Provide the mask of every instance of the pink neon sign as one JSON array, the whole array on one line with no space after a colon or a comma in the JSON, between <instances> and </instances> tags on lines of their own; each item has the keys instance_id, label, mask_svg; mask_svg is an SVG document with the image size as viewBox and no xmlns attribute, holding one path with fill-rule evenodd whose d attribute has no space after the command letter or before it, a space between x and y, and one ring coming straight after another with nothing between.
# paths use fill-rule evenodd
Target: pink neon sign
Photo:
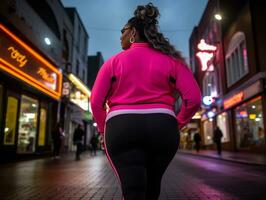
<instances>
[{"instance_id":1,"label":"pink neon sign","mask_svg":"<svg viewBox=\"0 0 266 200\"><path fill-rule=\"evenodd\" d=\"M199 44L197 46L199 50L199 51L196 55L199 59L201 63L202 69L202 71L206 71L208 68L208 62L214 57L214 53L217 49L217 47L216 46L207 44L204 39L201 39Z\"/></svg>"}]
</instances>

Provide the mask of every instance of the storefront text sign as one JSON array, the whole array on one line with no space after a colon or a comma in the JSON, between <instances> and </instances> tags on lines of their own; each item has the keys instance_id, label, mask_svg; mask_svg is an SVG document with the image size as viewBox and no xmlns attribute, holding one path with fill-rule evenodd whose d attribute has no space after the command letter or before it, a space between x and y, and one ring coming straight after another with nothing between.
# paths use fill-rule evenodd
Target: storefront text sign
<instances>
[{"instance_id":1,"label":"storefront text sign","mask_svg":"<svg viewBox=\"0 0 266 200\"><path fill-rule=\"evenodd\" d=\"M199 59L201 63L201 67L202 71L206 71L208 69L208 65L210 61L211 61L214 56L214 54L217 48L216 46L207 44L204 39L201 39L200 43L197 46L199 51L198 51L196 55Z\"/></svg>"},{"instance_id":2,"label":"storefront text sign","mask_svg":"<svg viewBox=\"0 0 266 200\"><path fill-rule=\"evenodd\" d=\"M244 98L244 93L242 92L239 93L233 96L228 99L224 100L223 107L224 105L224 109L230 108L231 107L237 104L243 100Z\"/></svg>"},{"instance_id":3,"label":"storefront text sign","mask_svg":"<svg viewBox=\"0 0 266 200\"><path fill-rule=\"evenodd\" d=\"M61 95L62 79L62 73L54 66L47 60L34 50L28 45L11 32L5 27L0 23L0 68L6 72L16 77L37 89L56 99L60 99Z\"/></svg>"}]
</instances>

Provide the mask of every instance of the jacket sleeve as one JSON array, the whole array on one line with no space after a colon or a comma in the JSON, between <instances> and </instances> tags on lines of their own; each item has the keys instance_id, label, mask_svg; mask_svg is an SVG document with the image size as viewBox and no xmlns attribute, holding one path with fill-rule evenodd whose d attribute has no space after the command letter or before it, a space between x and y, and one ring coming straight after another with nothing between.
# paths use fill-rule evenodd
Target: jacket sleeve
<instances>
[{"instance_id":1,"label":"jacket sleeve","mask_svg":"<svg viewBox=\"0 0 266 200\"><path fill-rule=\"evenodd\" d=\"M107 113L105 105L107 98L107 96L111 86L111 75L112 77L111 70L111 59L108 59L103 65L100 69L97 75L92 91L90 99L91 108L93 116L97 124L97 128L99 133L102 134L104 133L105 121Z\"/></svg>"},{"instance_id":2,"label":"jacket sleeve","mask_svg":"<svg viewBox=\"0 0 266 200\"><path fill-rule=\"evenodd\" d=\"M178 127L180 129L185 126L199 109L201 104L201 93L198 85L190 69L184 64L180 62L176 62L176 88L180 95L182 100L182 103L180 111L177 115Z\"/></svg>"}]
</instances>

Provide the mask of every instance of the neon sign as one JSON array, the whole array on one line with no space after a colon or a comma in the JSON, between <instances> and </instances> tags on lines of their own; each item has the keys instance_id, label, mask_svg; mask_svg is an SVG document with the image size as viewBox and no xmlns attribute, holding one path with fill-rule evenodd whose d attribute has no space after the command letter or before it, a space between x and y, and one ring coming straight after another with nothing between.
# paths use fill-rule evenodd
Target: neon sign
<instances>
[{"instance_id":1,"label":"neon sign","mask_svg":"<svg viewBox=\"0 0 266 200\"><path fill-rule=\"evenodd\" d=\"M245 93L241 92L224 101L223 106L224 104L224 109L226 109L233 106L234 105L242 101L244 97L244 94Z\"/></svg>"},{"instance_id":2,"label":"neon sign","mask_svg":"<svg viewBox=\"0 0 266 200\"><path fill-rule=\"evenodd\" d=\"M217 47L216 46L207 44L204 39L201 39L199 44L197 46L199 50L199 51L196 55L199 59L201 63L202 71L206 71L208 68L208 64L210 60L214 57L214 53L217 49Z\"/></svg>"},{"instance_id":3,"label":"neon sign","mask_svg":"<svg viewBox=\"0 0 266 200\"><path fill-rule=\"evenodd\" d=\"M11 55L10 53L11 58L15 60L19 63L19 67L24 67L25 65L28 61L26 58L26 56L21 54L12 46L11 45L8 49L8 51L11 51Z\"/></svg>"},{"instance_id":4,"label":"neon sign","mask_svg":"<svg viewBox=\"0 0 266 200\"><path fill-rule=\"evenodd\" d=\"M56 99L60 99L61 95L62 83L62 73L53 65L47 60L19 38L10 31L4 26L0 23L0 69L1 69L19 79L25 82L31 86Z\"/></svg>"}]
</instances>

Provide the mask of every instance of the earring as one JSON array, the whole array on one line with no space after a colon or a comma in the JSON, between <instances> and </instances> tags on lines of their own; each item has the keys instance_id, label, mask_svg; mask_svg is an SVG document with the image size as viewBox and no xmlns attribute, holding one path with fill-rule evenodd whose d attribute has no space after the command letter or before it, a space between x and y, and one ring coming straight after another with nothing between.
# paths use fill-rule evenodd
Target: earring
<instances>
[{"instance_id":1,"label":"earring","mask_svg":"<svg viewBox=\"0 0 266 200\"><path fill-rule=\"evenodd\" d=\"M131 42L129 43L134 43L135 41L135 40L134 36L131 36L129 41Z\"/></svg>"}]
</instances>

